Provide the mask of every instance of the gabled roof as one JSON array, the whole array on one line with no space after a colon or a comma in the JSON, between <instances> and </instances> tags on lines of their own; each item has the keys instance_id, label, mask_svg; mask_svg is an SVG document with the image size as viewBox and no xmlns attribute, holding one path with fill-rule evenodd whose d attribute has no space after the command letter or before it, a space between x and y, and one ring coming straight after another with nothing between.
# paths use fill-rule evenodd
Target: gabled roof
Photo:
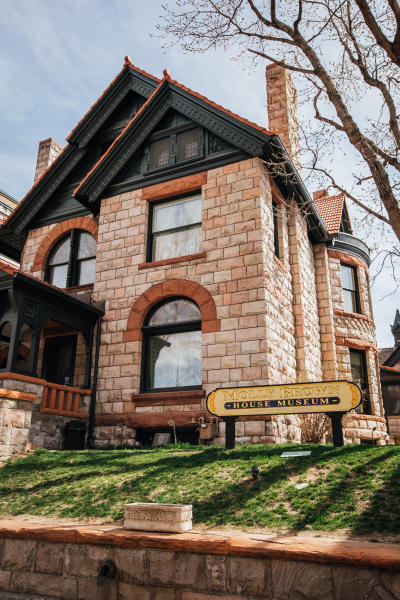
<instances>
[{"instance_id":1,"label":"gabled roof","mask_svg":"<svg viewBox=\"0 0 400 600\"><path fill-rule=\"evenodd\" d=\"M83 179L74 191L75 197L87 206L95 203L115 175L129 159L170 107L175 108L216 133L223 138L228 138L234 130L235 145L254 155L262 155L264 145L268 143L274 134L262 127L245 119L170 78L169 72L165 69L163 78L155 90L99 160Z\"/></svg>"},{"instance_id":2,"label":"gabled roof","mask_svg":"<svg viewBox=\"0 0 400 600\"><path fill-rule=\"evenodd\" d=\"M314 199L314 204L329 233L331 234L335 234L339 233L341 227L343 216L349 217L348 216L345 196L344 192L333 196L324 195ZM345 211L346 215L343 215Z\"/></svg>"},{"instance_id":3,"label":"gabled roof","mask_svg":"<svg viewBox=\"0 0 400 600\"><path fill-rule=\"evenodd\" d=\"M276 176L277 184L284 187L303 206L309 206L308 216L310 233L313 239L328 240L328 232L278 135L234 113L172 79L167 69L161 79L147 73L132 64L129 57L125 57L123 68L75 127L67 138L67 145L47 170L37 181L8 219L0 228L0 250L8 245L12 247L8 254L16 258L22 247L30 223L86 153L88 143L131 89L147 99L130 121L99 160L83 178L74 191L74 196L87 210L96 211L100 197L115 176L152 131L154 127L170 108L180 112L238 148L238 152L253 156L267 157L269 161L284 159L286 173Z\"/></svg>"},{"instance_id":4,"label":"gabled roof","mask_svg":"<svg viewBox=\"0 0 400 600\"><path fill-rule=\"evenodd\" d=\"M79 161L85 153L85 147L129 91L134 90L146 98L151 94L159 82L159 79L134 66L126 56L123 68L72 131L67 138L68 143L50 166L34 184L9 217L6 223L7 228L17 233L21 233L44 205L51 195ZM4 230L5 234L9 233Z\"/></svg>"}]
</instances>

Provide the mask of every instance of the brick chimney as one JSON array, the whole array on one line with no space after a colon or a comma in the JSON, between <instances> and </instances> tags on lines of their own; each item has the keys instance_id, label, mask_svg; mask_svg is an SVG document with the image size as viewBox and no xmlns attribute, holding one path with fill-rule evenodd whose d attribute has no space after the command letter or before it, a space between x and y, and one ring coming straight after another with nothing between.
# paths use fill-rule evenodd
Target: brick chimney
<instances>
[{"instance_id":1,"label":"brick chimney","mask_svg":"<svg viewBox=\"0 0 400 600\"><path fill-rule=\"evenodd\" d=\"M320 198L328 196L328 192L327 189L319 189L321 190L314 191L313 194L313 199L314 201L319 199Z\"/></svg>"},{"instance_id":2,"label":"brick chimney","mask_svg":"<svg viewBox=\"0 0 400 600\"><path fill-rule=\"evenodd\" d=\"M301 173L300 137L297 107L297 92L292 80L290 73L287 69L270 63L266 68L267 105L268 111L268 127L270 131L279 135L299 173Z\"/></svg>"},{"instance_id":3,"label":"brick chimney","mask_svg":"<svg viewBox=\"0 0 400 600\"><path fill-rule=\"evenodd\" d=\"M62 148L53 138L49 138L38 143L39 144L38 152L34 180L34 184L39 177L43 174L54 160L55 160L62 150Z\"/></svg>"}]
</instances>

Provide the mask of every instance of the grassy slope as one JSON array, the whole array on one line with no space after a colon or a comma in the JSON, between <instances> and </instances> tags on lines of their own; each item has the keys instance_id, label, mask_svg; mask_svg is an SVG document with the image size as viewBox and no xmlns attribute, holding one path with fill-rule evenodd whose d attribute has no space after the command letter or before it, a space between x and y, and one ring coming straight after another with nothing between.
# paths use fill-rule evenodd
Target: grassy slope
<instances>
[{"instance_id":1,"label":"grassy slope","mask_svg":"<svg viewBox=\"0 0 400 600\"><path fill-rule=\"evenodd\" d=\"M298 531L309 529L322 531L347 530L355 534L400 533L400 447L346 446L336 450L332 446L302 445L284 445L280 446L246 445L227 452L218 447L203 447L199 450L176 450L172 449L138 450L77 451L51 452L39 449L31 456L8 463L0 471L0 513L27 514L76 518L95 517L121 520L125 503L139 501L193 504L194 525L203 523L208 526L263 527L279 531ZM280 458L281 451L312 449L312 456L304 458ZM262 475L257 481L251 478L251 465L261 465ZM295 484L309 482L306 488L297 491Z\"/></svg>"}]
</instances>

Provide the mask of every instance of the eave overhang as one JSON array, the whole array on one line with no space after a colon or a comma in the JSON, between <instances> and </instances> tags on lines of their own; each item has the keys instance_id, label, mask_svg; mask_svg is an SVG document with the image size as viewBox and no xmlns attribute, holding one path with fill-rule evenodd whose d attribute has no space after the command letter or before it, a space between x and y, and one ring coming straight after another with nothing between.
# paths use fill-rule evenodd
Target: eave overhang
<instances>
[{"instance_id":1,"label":"eave overhang","mask_svg":"<svg viewBox=\"0 0 400 600\"><path fill-rule=\"evenodd\" d=\"M80 329L86 329L88 325L94 325L99 316L103 315L104 311L97 307L85 302L54 287L33 278L20 272L10 274L0 268L0 291L7 290L12 290L38 303L49 307L49 317L69 325L74 326Z\"/></svg>"},{"instance_id":2,"label":"eave overhang","mask_svg":"<svg viewBox=\"0 0 400 600\"><path fill-rule=\"evenodd\" d=\"M277 165L276 171L272 166L271 175L284 197L293 197L307 220L310 239L315 243L328 242L332 239L323 222L303 181L279 136L273 135L269 144L264 147L264 156L268 164L274 161Z\"/></svg>"}]
</instances>

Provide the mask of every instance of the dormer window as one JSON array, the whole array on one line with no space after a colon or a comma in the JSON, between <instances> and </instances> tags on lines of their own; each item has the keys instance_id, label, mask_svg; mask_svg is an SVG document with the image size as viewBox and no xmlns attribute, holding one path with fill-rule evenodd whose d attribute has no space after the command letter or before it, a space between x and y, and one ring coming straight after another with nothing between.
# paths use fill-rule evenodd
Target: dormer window
<instances>
[{"instance_id":1,"label":"dormer window","mask_svg":"<svg viewBox=\"0 0 400 600\"><path fill-rule=\"evenodd\" d=\"M186 132L181 133L177 135L177 160L180 161L192 158L198 156L198 130L194 129Z\"/></svg>"},{"instance_id":2,"label":"dormer window","mask_svg":"<svg viewBox=\"0 0 400 600\"><path fill-rule=\"evenodd\" d=\"M201 153L202 143L202 133L197 127L184 131L172 133L168 136L151 141L149 148L149 153L148 164L150 170L164 167L173 164L182 162L199 157ZM158 138L160 134L156 134Z\"/></svg>"},{"instance_id":3,"label":"dormer window","mask_svg":"<svg viewBox=\"0 0 400 600\"><path fill-rule=\"evenodd\" d=\"M165 139L158 140L151 143L150 150L150 169L164 166L169 163L169 138L163 138Z\"/></svg>"}]
</instances>

